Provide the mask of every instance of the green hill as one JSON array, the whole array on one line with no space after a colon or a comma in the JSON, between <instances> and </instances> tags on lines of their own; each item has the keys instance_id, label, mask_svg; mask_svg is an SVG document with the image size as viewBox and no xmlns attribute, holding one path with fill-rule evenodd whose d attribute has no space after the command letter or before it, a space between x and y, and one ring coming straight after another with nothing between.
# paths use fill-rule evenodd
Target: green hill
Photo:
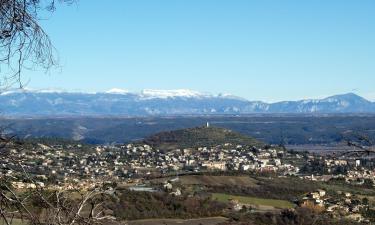
<instances>
[{"instance_id":1,"label":"green hill","mask_svg":"<svg viewBox=\"0 0 375 225\"><path fill-rule=\"evenodd\" d=\"M196 128L191 128L171 131L163 132L156 134L144 139L144 143L161 149L168 150L179 148L195 148L204 146L209 147L213 147L218 145L222 145L226 143L230 143L234 145L250 145L259 147L264 145L263 143L251 137L240 134L231 130L217 127L194 127Z\"/></svg>"}]
</instances>

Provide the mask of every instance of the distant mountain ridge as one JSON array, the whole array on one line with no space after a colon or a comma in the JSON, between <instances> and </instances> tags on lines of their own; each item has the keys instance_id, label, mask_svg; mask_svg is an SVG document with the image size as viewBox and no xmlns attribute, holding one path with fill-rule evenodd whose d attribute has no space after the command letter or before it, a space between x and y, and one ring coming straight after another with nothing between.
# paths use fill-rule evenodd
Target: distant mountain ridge
<instances>
[{"instance_id":1,"label":"distant mountain ridge","mask_svg":"<svg viewBox=\"0 0 375 225\"><path fill-rule=\"evenodd\" d=\"M122 116L154 116L177 115L199 115L232 114L271 113L375 113L375 103L365 99L353 93L337 95L321 99L315 99L295 101L286 101L274 103L267 103L260 101L251 101L235 96L225 94L213 95L184 89L176 90L145 90L139 93L135 93L120 89L113 89L106 92L96 92L92 93L80 92L68 92L57 90L47 90L33 91L29 90L19 91L10 91L0 94L1 113L6 116Z\"/></svg>"}]
</instances>

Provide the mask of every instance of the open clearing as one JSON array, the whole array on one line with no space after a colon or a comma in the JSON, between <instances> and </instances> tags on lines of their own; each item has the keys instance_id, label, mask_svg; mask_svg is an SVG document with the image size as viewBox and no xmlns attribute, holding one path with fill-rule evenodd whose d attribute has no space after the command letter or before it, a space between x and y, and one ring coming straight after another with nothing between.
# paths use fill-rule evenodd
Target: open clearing
<instances>
[{"instance_id":1,"label":"open clearing","mask_svg":"<svg viewBox=\"0 0 375 225\"><path fill-rule=\"evenodd\" d=\"M198 175L188 175L186 176L179 176L178 181L183 185L196 185L213 186L234 185L248 187L256 187L257 185L257 180L254 179L248 176L220 176ZM167 180L169 178L163 178L161 179L157 179L152 182L163 182Z\"/></svg>"},{"instance_id":2,"label":"open clearing","mask_svg":"<svg viewBox=\"0 0 375 225\"><path fill-rule=\"evenodd\" d=\"M14 225L25 225L29 224L28 221L23 220L19 219L15 219L17 218L13 219L11 224ZM6 222L4 220L0 219L0 225L6 225Z\"/></svg>"},{"instance_id":3,"label":"open clearing","mask_svg":"<svg viewBox=\"0 0 375 225\"><path fill-rule=\"evenodd\" d=\"M231 200L237 200L239 203L252 205L257 206L269 206L281 209L289 208L293 208L294 206L291 202L283 200L268 199L251 197L241 196L231 195L219 193L212 193L212 198L222 202L227 202Z\"/></svg>"},{"instance_id":4,"label":"open clearing","mask_svg":"<svg viewBox=\"0 0 375 225\"><path fill-rule=\"evenodd\" d=\"M222 217L213 217L209 218L189 219L188 220L178 219L151 219L143 220L129 221L128 224L131 225L216 225L223 222L227 221L229 219Z\"/></svg>"}]
</instances>

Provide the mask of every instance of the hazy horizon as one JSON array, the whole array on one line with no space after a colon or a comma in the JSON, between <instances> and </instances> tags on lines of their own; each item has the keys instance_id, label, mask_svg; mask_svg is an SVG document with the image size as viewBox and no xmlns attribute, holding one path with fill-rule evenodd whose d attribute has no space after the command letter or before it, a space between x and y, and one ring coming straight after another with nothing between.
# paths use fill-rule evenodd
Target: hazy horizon
<instances>
[{"instance_id":1,"label":"hazy horizon","mask_svg":"<svg viewBox=\"0 0 375 225\"><path fill-rule=\"evenodd\" d=\"M375 98L367 97L354 92L338 93L331 95L311 97L300 98L294 99L285 99L277 101L264 101L266 100L247 98L242 96L234 95L230 93L220 93L204 92L188 89L148 89L136 90L136 91L118 88L113 88L106 90L94 91L90 91L79 89L71 90L60 88L45 88L39 89L27 87L20 89L12 89L6 90L0 93L0 95L5 95L10 94L16 92L29 92L52 93L74 93L95 94L99 93L116 94L125 94L130 93L135 94L161 96L188 96L193 97L194 95L213 96L226 96L230 97L230 96L250 101L260 101L271 104L274 103L286 101L314 100L318 100L323 99L334 96L350 94L354 94L372 102L375 102Z\"/></svg>"},{"instance_id":2,"label":"hazy horizon","mask_svg":"<svg viewBox=\"0 0 375 225\"><path fill-rule=\"evenodd\" d=\"M270 102L311 98L318 98L343 93L354 92L369 99L375 100L374 82L375 28L374 1L315 1L311 2L290 0L281 2L275 1L179 1L123 1L112 4L101 2L82 0L70 6L61 6L53 15L42 21L42 25L50 36L59 54L60 67L50 71L48 75L39 70L31 72L25 71L25 80L30 88L61 88L69 90L104 91L115 87L135 91L143 89L187 89L212 93L228 93L248 99L254 99Z\"/></svg>"}]
</instances>

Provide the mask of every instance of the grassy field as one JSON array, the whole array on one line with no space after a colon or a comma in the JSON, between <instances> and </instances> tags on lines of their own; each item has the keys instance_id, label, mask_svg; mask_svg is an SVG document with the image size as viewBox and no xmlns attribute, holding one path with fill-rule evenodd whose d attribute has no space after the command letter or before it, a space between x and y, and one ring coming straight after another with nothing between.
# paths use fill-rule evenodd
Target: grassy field
<instances>
[{"instance_id":1,"label":"grassy field","mask_svg":"<svg viewBox=\"0 0 375 225\"><path fill-rule=\"evenodd\" d=\"M246 204L258 206L270 206L276 208L284 209L285 208L293 208L294 206L291 202L282 200L269 199L252 197L241 196L231 195L219 193L212 193L212 198L222 202L227 202L231 200L236 200L243 204Z\"/></svg>"},{"instance_id":2,"label":"grassy field","mask_svg":"<svg viewBox=\"0 0 375 225\"><path fill-rule=\"evenodd\" d=\"M29 222L19 219L13 219L13 220L11 224L12 225L27 225L28 223ZM6 225L5 221L1 219L0 220L0 225Z\"/></svg>"},{"instance_id":3,"label":"grassy field","mask_svg":"<svg viewBox=\"0 0 375 225\"><path fill-rule=\"evenodd\" d=\"M211 217L213 218L208 218L190 219L186 220L180 219L153 219L143 220L129 221L128 224L131 225L202 225L200 224L209 225L215 225L226 221L229 219L222 217Z\"/></svg>"},{"instance_id":4,"label":"grassy field","mask_svg":"<svg viewBox=\"0 0 375 225\"><path fill-rule=\"evenodd\" d=\"M371 188L372 189L366 188L364 188L353 185L350 185L345 183L341 184L325 183L320 183L321 187L326 190L329 191L335 192L340 191L345 192L349 192L353 194L368 196L375 196L375 189Z\"/></svg>"}]
</instances>

